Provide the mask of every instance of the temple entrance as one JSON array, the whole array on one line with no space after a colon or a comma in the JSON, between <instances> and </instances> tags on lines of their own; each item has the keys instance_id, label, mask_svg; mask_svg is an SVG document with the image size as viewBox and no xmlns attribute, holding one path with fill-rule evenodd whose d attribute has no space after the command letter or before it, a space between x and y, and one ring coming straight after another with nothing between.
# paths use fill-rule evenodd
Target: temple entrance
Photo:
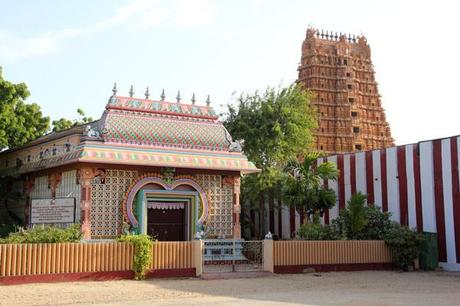
<instances>
[{"instance_id":1,"label":"temple entrance","mask_svg":"<svg viewBox=\"0 0 460 306\"><path fill-rule=\"evenodd\" d=\"M158 202L148 202L147 208L147 234L160 241L182 241L187 240L187 210L184 202L168 202L164 203Z\"/></svg>"}]
</instances>

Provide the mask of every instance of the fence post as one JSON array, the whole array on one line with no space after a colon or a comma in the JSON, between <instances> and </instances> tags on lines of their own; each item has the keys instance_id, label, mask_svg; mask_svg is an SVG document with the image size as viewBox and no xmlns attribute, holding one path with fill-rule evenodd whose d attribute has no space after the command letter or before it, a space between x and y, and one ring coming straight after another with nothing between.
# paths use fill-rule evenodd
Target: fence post
<instances>
[{"instance_id":1,"label":"fence post","mask_svg":"<svg viewBox=\"0 0 460 306\"><path fill-rule=\"evenodd\" d=\"M273 273L274 271L274 241L271 239L265 239L263 242L263 270L266 271Z\"/></svg>"},{"instance_id":2,"label":"fence post","mask_svg":"<svg viewBox=\"0 0 460 306\"><path fill-rule=\"evenodd\" d=\"M198 277L202 275L203 253L203 244L202 240L194 240L193 243L193 252L194 264L196 271L196 276Z\"/></svg>"}]
</instances>

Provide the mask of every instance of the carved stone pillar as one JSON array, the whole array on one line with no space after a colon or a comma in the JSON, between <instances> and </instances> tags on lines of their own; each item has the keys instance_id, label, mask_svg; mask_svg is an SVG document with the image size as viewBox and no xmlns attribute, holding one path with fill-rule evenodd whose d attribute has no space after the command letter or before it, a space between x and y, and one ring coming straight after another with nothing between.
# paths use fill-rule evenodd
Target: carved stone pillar
<instances>
[{"instance_id":1,"label":"carved stone pillar","mask_svg":"<svg viewBox=\"0 0 460 306\"><path fill-rule=\"evenodd\" d=\"M105 181L105 169L83 168L79 170L78 178L81 188L81 197L80 201L81 217L81 230L83 235L83 239L91 239L91 222L90 215L91 201L92 179L96 177L101 177L101 182Z\"/></svg>"},{"instance_id":2,"label":"carved stone pillar","mask_svg":"<svg viewBox=\"0 0 460 306\"><path fill-rule=\"evenodd\" d=\"M91 222L90 218L91 196L91 181L94 176L94 170L91 168L84 168L80 170L79 177L79 181L81 188L80 208L81 210L81 230L83 235L83 239L91 239Z\"/></svg>"},{"instance_id":3,"label":"carved stone pillar","mask_svg":"<svg viewBox=\"0 0 460 306\"><path fill-rule=\"evenodd\" d=\"M24 226L28 227L30 223L30 217L31 201L30 194L32 191L34 187L35 183L35 178L30 178L28 176L24 182L24 184L23 189L24 187L25 201L26 199L24 210Z\"/></svg>"},{"instance_id":4,"label":"carved stone pillar","mask_svg":"<svg viewBox=\"0 0 460 306\"><path fill-rule=\"evenodd\" d=\"M240 215L241 211L240 200L240 177L238 176L234 177L233 184L233 238L236 239L240 239L241 237L241 232Z\"/></svg>"},{"instance_id":5,"label":"carved stone pillar","mask_svg":"<svg viewBox=\"0 0 460 306\"><path fill-rule=\"evenodd\" d=\"M61 182L62 180L62 173L54 173L49 175L48 176L48 188L51 189L52 200L56 198L56 192L57 188Z\"/></svg>"}]
</instances>

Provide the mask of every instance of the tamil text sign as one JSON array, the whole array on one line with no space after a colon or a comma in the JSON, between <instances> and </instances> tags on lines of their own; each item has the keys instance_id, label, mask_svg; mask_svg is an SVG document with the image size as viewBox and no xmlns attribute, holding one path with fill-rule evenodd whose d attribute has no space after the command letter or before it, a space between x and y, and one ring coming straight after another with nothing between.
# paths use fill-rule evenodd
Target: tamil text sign
<instances>
[{"instance_id":1,"label":"tamil text sign","mask_svg":"<svg viewBox=\"0 0 460 306\"><path fill-rule=\"evenodd\" d=\"M31 199L31 224L50 223L73 223L75 220L75 198L59 198L55 199Z\"/></svg>"}]
</instances>

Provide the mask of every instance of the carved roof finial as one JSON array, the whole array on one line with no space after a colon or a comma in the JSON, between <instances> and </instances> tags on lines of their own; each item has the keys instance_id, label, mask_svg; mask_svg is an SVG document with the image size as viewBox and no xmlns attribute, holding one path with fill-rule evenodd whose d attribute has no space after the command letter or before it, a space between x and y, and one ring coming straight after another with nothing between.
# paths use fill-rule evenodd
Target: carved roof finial
<instances>
[{"instance_id":1,"label":"carved roof finial","mask_svg":"<svg viewBox=\"0 0 460 306\"><path fill-rule=\"evenodd\" d=\"M145 98L148 100L150 95L149 91L149 87L147 86L145 94Z\"/></svg>"},{"instance_id":2,"label":"carved roof finial","mask_svg":"<svg viewBox=\"0 0 460 306\"><path fill-rule=\"evenodd\" d=\"M117 92L117 87L116 82L115 82L112 90L113 94L112 96L116 96Z\"/></svg>"},{"instance_id":3,"label":"carved roof finial","mask_svg":"<svg viewBox=\"0 0 460 306\"><path fill-rule=\"evenodd\" d=\"M177 103L180 103L181 99L180 91L178 91L176 98Z\"/></svg>"},{"instance_id":4,"label":"carved roof finial","mask_svg":"<svg viewBox=\"0 0 460 306\"><path fill-rule=\"evenodd\" d=\"M165 97L166 98L164 89L163 89L160 97L161 101L165 101Z\"/></svg>"},{"instance_id":5,"label":"carved roof finial","mask_svg":"<svg viewBox=\"0 0 460 306\"><path fill-rule=\"evenodd\" d=\"M209 107L211 103L210 96L210 95L207 96L206 105Z\"/></svg>"},{"instance_id":6,"label":"carved roof finial","mask_svg":"<svg viewBox=\"0 0 460 306\"><path fill-rule=\"evenodd\" d=\"M193 93L191 101L194 106L196 101L195 94L195 93Z\"/></svg>"},{"instance_id":7,"label":"carved roof finial","mask_svg":"<svg viewBox=\"0 0 460 306\"><path fill-rule=\"evenodd\" d=\"M133 97L134 93L133 85L131 85L129 93L130 97Z\"/></svg>"}]
</instances>

